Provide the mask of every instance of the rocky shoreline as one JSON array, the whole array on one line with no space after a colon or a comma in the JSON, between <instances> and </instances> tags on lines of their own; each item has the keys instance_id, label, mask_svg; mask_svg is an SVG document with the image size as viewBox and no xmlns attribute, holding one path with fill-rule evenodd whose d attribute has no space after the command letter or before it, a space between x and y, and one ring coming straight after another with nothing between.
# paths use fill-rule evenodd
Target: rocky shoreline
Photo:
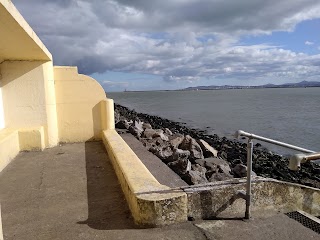
<instances>
[{"instance_id":1,"label":"rocky shoreline","mask_svg":"<svg viewBox=\"0 0 320 240\"><path fill-rule=\"evenodd\" d=\"M120 133L128 131L139 139L149 151L157 156L190 185L218 181L246 176L246 158L247 156L246 143L221 137L215 134L211 135L206 134L205 131L189 128L178 122L173 121L156 116L136 112L118 104L115 104L115 115L116 127ZM312 163L303 164L299 172L288 170L288 159L270 151L256 142L253 152L253 168L254 174L264 177L272 178L284 181L302 184L310 187L320 188L320 172L319 165Z\"/></svg>"}]
</instances>

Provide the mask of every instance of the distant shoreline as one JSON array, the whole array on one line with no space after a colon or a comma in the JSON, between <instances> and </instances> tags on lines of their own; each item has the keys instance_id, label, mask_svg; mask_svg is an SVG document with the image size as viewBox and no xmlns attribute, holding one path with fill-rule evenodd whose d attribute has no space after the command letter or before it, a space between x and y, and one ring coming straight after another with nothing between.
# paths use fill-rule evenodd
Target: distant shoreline
<instances>
[{"instance_id":1,"label":"distant shoreline","mask_svg":"<svg viewBox=\"0 0 320 240\"><path fill-rule=\"evenodd\" d=\"M285 87L287 86L281 87L267 87L253 86L239 87L236 86L228 88L223 87L219 88L205 89L197 88L199 89L184 89L166 90L134 90L118 91L121 92L171 92L180 91L178 92L185 91L206 91L223 90L237 90L256 89L296 89L303 88L301 89L310 88L320 88L320 86L313 86L303 87L299 86L295 87Z\"/></svg>"}]
</instances>

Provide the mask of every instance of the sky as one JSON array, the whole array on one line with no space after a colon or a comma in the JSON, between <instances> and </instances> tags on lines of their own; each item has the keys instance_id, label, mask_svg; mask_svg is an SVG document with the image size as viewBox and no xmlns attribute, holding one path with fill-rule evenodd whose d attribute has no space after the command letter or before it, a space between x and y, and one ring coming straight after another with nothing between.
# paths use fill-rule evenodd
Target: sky
<instances>
[{"instance_id":1,"label":"sky","mask_svg":"<svg viewBox=\"0 0 320 240\"><path fill-rule=\"evenodd\" d=\"M278 84L305 81L320 81L320 0L314 0L179 0L15 0L11 0L53 55L55 65L67 65L78 66L79 72L93 77L100 82L106 91L180 89L192 86L213 85L260 85L269 83Z\"/></svg>"}]
</instances>

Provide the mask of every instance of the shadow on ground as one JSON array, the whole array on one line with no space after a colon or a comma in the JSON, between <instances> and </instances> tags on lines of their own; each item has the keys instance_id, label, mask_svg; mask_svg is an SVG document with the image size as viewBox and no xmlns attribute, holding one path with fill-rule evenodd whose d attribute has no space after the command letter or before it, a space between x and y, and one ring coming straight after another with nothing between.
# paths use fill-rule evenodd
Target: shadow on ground
<instances>
[{"instance_id":1,"label":"shadow on ground","mask_svg":"<svg viewBox=\"0 0 320 240\"><path fill-rule=\"evenodd\" d=\"M79 224L86 224L90 227L96 229L103 230L126 229L134 229L139 227L134 224L131 214L112 165L107 156L107 154L102 142L86 142L85 145L86 172L87 176L87 186L88 208L88 219L83 222L79 222Z\"/></svg>"}]
</instances>

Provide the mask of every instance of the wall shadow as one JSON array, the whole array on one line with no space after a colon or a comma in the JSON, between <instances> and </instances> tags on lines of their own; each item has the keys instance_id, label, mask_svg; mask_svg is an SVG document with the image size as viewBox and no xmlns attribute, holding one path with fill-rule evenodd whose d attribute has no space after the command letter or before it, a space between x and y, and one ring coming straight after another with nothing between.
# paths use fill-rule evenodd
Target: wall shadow
<instances>
[{"instance_id":1,"label":"wall shadow","mask_svg":"<svg viewBox=\"0 0 320 240\"><path fill-rule=\"evenodd\" d=\"M86 224L90 227L95 229L104 230L127 229L139 228L134 223L132 216L124 196L119 182L110 161L107 156L105 148L102 142L98 142L86 142L85 147L86 169L87 179L88 215L88 220L81 222L77 222L80 224Z\"/></svg>"},{"instance_id":2,"label":"wall shadow","mask_svg":"<svg viewBox=\"0 0 320 240\"><path fill-rule=\"evenodd\" d=\"M1 63L0 64L0 73L5 75L0 79L0 87L3 87L11 82L24 75L27 74L40 66L49 61L40 61L42 60L36 61L16 61L12 60L14 61L5 61ZM7 71L11 74L5 74ZM19 66L19 63L23 63L21 64Z\"/></svg>"},{"instance_id":3,"label":"wall shadow","mask_svg":"<svg viewBox=\"0 0 320 240\"><path fill-rule=\"evenodd\" d=\"M100 139L101 139L101 132L103 129L102 130L101 117L101 102L99 102L92 108L92 112L93 128L94 138L95 140Z\"/></svg>"}]
</instances>

